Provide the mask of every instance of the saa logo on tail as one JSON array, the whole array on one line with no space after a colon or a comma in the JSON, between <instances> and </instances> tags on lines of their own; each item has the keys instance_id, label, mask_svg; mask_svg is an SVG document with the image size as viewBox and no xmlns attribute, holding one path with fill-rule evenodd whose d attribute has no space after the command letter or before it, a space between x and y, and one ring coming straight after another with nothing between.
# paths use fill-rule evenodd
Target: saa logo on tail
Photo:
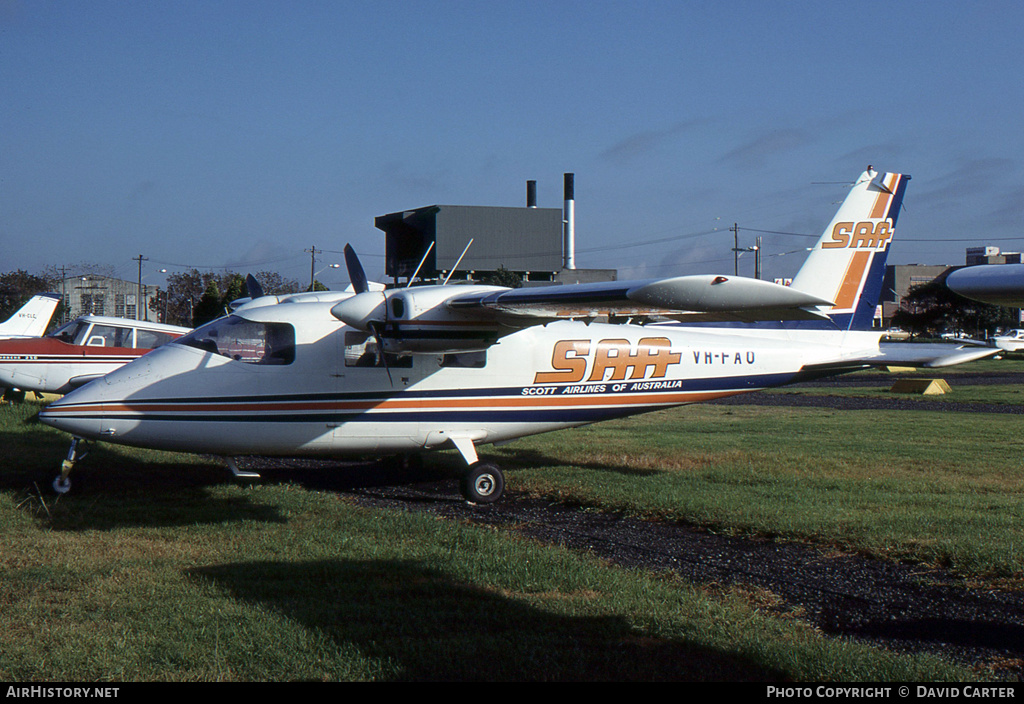
<instances>
[{"instance_id":1,"label":"saa logo on tail","mask_svg":"<svg viewBox=\"0 0 1024 704\"><path fill-rule=\"evenodd\" d=\"M831 239L822 243L823 248L885 249L892 236L892 223L888 220L881 220L876 223L869 221L836 223L833 229Z\"/></svg>"}]
</instances>

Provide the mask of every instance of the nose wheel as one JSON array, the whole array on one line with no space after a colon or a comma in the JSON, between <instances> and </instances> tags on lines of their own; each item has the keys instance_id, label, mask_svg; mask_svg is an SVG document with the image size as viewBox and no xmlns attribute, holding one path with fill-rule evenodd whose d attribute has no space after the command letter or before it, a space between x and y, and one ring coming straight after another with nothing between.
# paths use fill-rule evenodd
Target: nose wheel
<instances>
[{"instance_id":1,"label":"nose wheel","mask_svg":"<svg viewBox=\"0 0 1024 704\"><path fill-rule=\"evenodd\" d=\"M52 485L55 492L59 494L65 494L69 492L71 488L71 482L69 475L77 461L85 457L87 453L80 444L81 438L74 437L72 441L65 460L62 463L61 470L61 474L54 479Z\"/></svg>"}]
</instances>

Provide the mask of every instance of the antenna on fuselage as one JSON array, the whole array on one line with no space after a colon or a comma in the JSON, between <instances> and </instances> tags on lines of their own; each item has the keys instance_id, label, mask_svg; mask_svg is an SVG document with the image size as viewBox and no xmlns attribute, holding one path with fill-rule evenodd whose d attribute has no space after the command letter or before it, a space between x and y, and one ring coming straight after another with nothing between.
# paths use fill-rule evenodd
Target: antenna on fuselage
<instances>
[{"instance_id":1,"label":"antenna on fuselage","mask_svg":"<svg viewBox=\"0 0 1024 704\"><path fill-rule=\"evenodd\" d=\"M419 264L413 274L409 279L406 287L410 287L412 283L415 279L425 262L427 257L432 249L434 245L434 241L431 241L428 247L420 261Z\"/></svg>"},{"instance_id":2,"label":"antenna on fuselage","mask_svg":"<svg viewBox=\"0 0 1024 704\"><path fill-rule=\"evenodd\" d=\"M452 268L442 285L446 285L467 252L469 248L473 243L474 239L471 238L453 267Z\"/></svg>"}]
</instances>

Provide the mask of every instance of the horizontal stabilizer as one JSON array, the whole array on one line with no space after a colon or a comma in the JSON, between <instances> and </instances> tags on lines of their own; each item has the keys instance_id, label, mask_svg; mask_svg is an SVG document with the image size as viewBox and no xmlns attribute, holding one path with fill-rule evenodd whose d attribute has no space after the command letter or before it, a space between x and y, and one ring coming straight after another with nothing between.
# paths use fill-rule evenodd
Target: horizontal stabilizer
<instances>
[{"instance_id":1,"label":"horizontal stabilizer","mask_svg":"<svg viewBox=\"0 0 1024 704\"><path fill-rule=\"evenodd\" d=\"M992 348L934 343L936 344L916 343L880 343L878 357L870 362L874 365L905 365L929 368L937 368L951 366L981 359L997 354L1000 350Z\"/></svg>"}]
</instances>

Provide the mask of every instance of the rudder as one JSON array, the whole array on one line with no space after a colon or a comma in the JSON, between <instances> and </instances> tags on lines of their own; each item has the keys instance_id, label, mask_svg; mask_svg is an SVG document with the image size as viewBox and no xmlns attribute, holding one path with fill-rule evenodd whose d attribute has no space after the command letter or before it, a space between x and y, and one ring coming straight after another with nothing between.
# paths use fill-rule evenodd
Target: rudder
<instances>
[{"instance_id":1,"label":"rudder","mask_svg":"<svg viewBox=\"0 0 1024 704\"><path fill-rule=\"evenodd\" d=\"M841 330L870 330L880 294L886 261L909 176L896 173L879 173L868 167L855 184L792 282L792 288L835 302L832 308L822 310Z\"/></svg>"}]
</instances>

